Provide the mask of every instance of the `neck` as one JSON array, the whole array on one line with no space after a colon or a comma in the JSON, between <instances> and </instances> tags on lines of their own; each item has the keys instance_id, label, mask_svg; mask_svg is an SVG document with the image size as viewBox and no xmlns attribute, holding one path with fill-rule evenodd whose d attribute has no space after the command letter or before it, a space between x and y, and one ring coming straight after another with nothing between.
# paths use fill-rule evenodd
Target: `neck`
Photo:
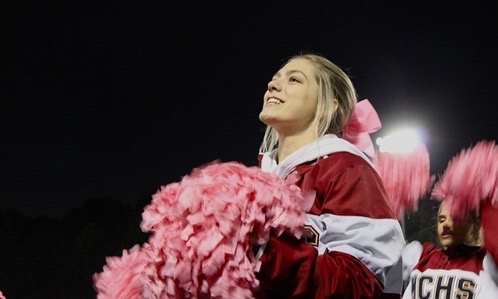
<instances>
[{"instance_id":1,"label":"neck","mask_svg":"<svg viewBox=\"0 0 498 299\"><path fill-rule=\"evenodd\" d=\"M467 255L472 253L480 249L481 248L477 245L467 244L460 244L458 245L449 247L444 249L444 250L448 256L453 257L457 257Z\"/></svg>"},{"instance_id":2,"label":"neck","mask_svg":"<svg viewBox=\"0 0 498 299\"><path fill-rule=\"evenodd\" d=\"M318 139L315 134L310 134L302 133L304 134L288 135L280 135L279 140L279 144L277 156L279 163L287 157L301 148L309 144Z\"/></svg>"}]
</instances>

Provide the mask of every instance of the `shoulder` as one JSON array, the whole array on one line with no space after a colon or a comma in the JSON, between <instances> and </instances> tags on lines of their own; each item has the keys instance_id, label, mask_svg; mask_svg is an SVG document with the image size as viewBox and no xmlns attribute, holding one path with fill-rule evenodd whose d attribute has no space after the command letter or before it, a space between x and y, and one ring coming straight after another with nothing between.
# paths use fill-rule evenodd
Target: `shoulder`
<instances>
[{"instance_id":1,"label":"shoulder","mask_svg":"<svg viewBox=\"0 0 498 299\"><path fill-rule=\"evenodd\" d=\"M312 169L313 176L336 175L346 171L358 171L377 174L372 165L363 158L352 153L346 152L338 152L322 156L318 160L302 164L296 167L296 169L300 175L308 172Z\"/></svg>"},{"instance_id":2,"label":"shoulder","mask_svg":"<svg viewBox=\"0 0 498 299\"><path fill-rule=\"evenodd\" d=\"M369 163L361 157L351 153L345 152L338 152L328 156L324 156L314 163L303 165L299 168L296 168L298 177L300 177L300 186L303 191L312 190L316 192L315 213L331 213L337 215L347 215L362 216L374 218L395 218L392 210L389 205L387 195L382 182L377 173Z\"/></svg>"},{"instance_id":3,"label":"shoulder","mask_svg":"<svg viewBox=\"0 0 498 299\"><path fill-rule=\"evenodd\" d=\"M332 184L342 188L346 185L359 190L366 189L383 189L383 185L378 174L371 164L361 157L351 153L345 152L338 152L322 158L316 163L311 172L311 176L317 181L317 185L323 184L329 186Z\"/></svg>"},{"instance_id":4,"label":"shoulder","mask_svg":"<svg viewBox=\"0 0 498 299\"><path fill-rule=\"evenodd\" d=\"M404 265L404 278L406 279L408 275L415 267L418 263L434 253L439 251L438 247L434 244L430 242L421 243L415 240L410 242L403 248L402 253L402 257Z\"/></svg>"},{"instance_id":5,"label":"shoulder","mask_svg":"<svg viewBox=\"0 0 498 299\"><path fill-rule=\"evenodd\" d=\"M407 261L414 266L420 259L427 247L431 245L430 243L425 243L423 244L418 241L415 240L410 242L406 244L402 251L402 257L404 262Z\"/></svg>"},{"instance_id":6,"label":"shoulder","mask_svg":"<svg viewBox=\"0 0 498 299\"><path fill-rule=\"evenodd\" d=\"M422 248L423 246L423 251L426 252L431 252L435 250L440 250L440 248L435 244L431 242L425 242L424 244L423 242Z\"/></svg>"},{"instance_id":7,"label":"shoulder","mask_svg":"<svg viewBox=\"0 0 498 299\"><path fill-rule=\"evenodd\" d=\"M423 246L420 242L415 240L416 241L412 241L406 244L403 250L403 254L413 255L416 253L420 253L422 250Z\"/></svg>"},{"instance_id":8,"label":"shoulder","mask_svg":"<svg viewBox=\"0 0 498 299\"><path fill-rule=\"evenodd\" d=\"M369 162L367 162L364 158L352 153L348 152L336 152L325 156L317 162L320 164L327 165L333 164L338 168L348 168L364 166L368 166L372 168Z\"/></svg>"},{"instance_id":9,"label":"shoulder","mask_svg":"<svg viewBox=\"0 0 498 299\"><path fill-rule=\"evenodd\" d=\"M443 254L443 252L440 247L439 247L435 244L431 242L424 242L422 246L421 255L420 259L426 259L430 257L430 256Z\"/></svg>"}]
</instances>

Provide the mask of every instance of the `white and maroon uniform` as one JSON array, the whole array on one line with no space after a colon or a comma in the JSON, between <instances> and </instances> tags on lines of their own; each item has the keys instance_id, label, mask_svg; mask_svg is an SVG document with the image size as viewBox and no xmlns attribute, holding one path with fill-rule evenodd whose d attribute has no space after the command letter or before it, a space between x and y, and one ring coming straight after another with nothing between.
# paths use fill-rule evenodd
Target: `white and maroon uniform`
<instances>
[{"instance_id":1,"label":"white and maroon uniform","mask_svg":"<svg viewBox=\"0 0 498 299\"><path fill-rule=\"evenodd\" d=\"M462 299L491 299L498 298L498 271L496 263L498 250L498 238L495 231L498 227L498 210L488 205L481 210L480 220L483 228L485 248L463 245L458 249L456 254L450 255L432 243L426 243L422 245L416 241L409 243L403 251L403 278L409 281L403 295L403 299Z\"/></svg>"},{"instance_id":2,"label":"white and maroon uniform","mask_svg":"<svg viewBox=\"0 0 498 299\"><path fill-rule=\"evenodd\" d=\"M298 176L296 184L305 192L315 192L315 197L308 210L305 226L308 232L306 240L298 240L291 236L271 237L261 258L262 265L258 277L268 298L374 298L382 293L386 273L398 260L405 243L401 228L387 201L387 196L381 180L367 157L350 143L333 135L325 135L317 141L300 149L277 165L273 158L274 152L260 155L260 164L263 170L275 173L283 178L292 173Z\"/></svg>"}]
</instances>

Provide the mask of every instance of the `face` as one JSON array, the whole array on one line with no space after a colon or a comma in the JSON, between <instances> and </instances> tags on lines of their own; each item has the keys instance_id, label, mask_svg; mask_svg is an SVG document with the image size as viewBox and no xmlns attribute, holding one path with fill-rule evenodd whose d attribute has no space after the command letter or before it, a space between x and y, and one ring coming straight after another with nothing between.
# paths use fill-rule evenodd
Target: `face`
<instances>
[{"instance_id":1,"label":"face","mask_svg":"<svg viewBox=\"0 0 498 299\"><path fill-rule=\"evenodd\" d=\"M468 241L472 227L471 223L469 221L463 220L455 223L449 213L449 211L443 203L439 211L437 230L439 240L441 244L447 249L451 249L456 247Z\"/></svg>"},{"instance_id":2,"label":"face","mask_svg":"<svg viewBox=\"0 0 498 299\"><path fill-rule=\"evenodd\" d=\"M275 128L280 134L293 134L311 130L316 126L314 120L317 108L318 98L318 84L314 76L315 68L313 63L306 59L298 58L290 61L273 76L264 95L264 101L262 110L259 115L260 120L264 123Z\"/></svg>"}]
</instances>

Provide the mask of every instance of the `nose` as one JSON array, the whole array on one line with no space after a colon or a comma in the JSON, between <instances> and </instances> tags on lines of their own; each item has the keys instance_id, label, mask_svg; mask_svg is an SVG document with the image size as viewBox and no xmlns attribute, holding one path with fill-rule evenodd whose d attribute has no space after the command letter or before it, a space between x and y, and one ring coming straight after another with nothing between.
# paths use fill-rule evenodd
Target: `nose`
<instances>
[{"instance_id":1,"label":"nose","mask_svg":"<svg viewBox=\"0 0 498 299\"><path fill-rule=\"evenodd\" d=\"M268 91L278 91L280 89L280 85L279 85L277 80L273 79L275 80L271 80L268 84Z\"/></svg>"},{"instance_id":2,"label":"nose","mask_svg":"<svg viewBox=\"0 0 498 299\"><path fill-rule=\"evenodd\" d=\"M446 219L443 223L443 227L447 229L451 228L452 226L452 220L450 219Z\"/></svg>"}]
</instances>

